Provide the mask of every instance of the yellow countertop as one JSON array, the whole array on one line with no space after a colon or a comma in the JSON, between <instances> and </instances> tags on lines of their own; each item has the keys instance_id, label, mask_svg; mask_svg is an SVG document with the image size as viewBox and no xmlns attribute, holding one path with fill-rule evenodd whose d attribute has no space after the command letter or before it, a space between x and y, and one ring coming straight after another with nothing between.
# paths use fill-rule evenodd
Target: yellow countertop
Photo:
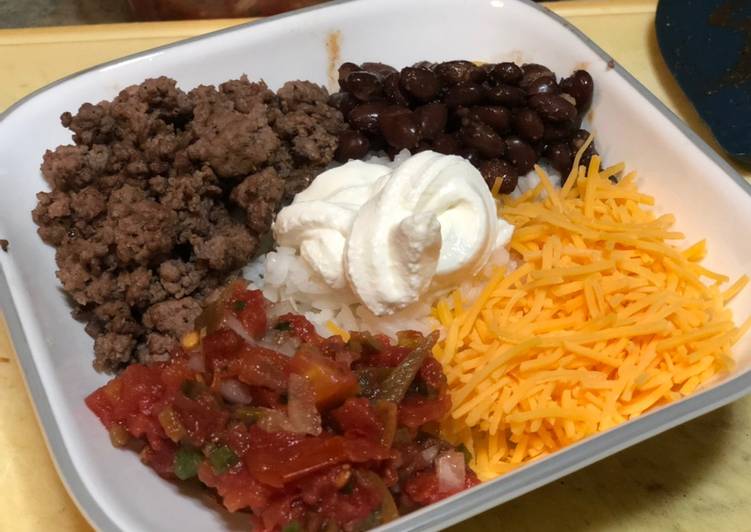
<instances>
[{"instance_id":1,"label":"yellow countertop","mask_svg":"<svg viewBox=\"0 0 751 532\"><path fill-rule=\"evenodd\" d=\"M638 531L751 530L751 398L746 398L661 435L454 527L453 532L485 531ZM0 531L25 532L37 531L80 532L91 530L65 491L47 451L24 386L4 322L0 318L0 485L4 488L0 503ZM107 60L238 23L222 20L194 22L138 24L0 31L0 111L32 91L60 77ZM667 71L658 52L653 24L656 1L642 0L583 1L558 2L549 6L576 25L659 97L712 146L717 145ZM748 178L749 170L733 165Z\"/></svg>"}]
</instances>

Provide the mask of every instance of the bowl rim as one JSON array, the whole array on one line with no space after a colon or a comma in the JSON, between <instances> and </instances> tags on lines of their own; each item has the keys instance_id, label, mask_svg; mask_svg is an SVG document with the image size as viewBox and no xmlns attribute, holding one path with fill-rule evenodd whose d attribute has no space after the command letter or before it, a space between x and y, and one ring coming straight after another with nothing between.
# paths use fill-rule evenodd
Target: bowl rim
<instances>
[{"instance_id":1,"label":"bowl rim","mask_svg":"<svg viewBox=\"0 0 751 532\"><path fill-rule=\"evenodd\" d=\"M432 530L446 527L534 489L689 420L732 402L751 392L751 368L743 373L718 385L612 429L581 441L540 461L516 470L504 483L486 482L471 489L402 517L396 522L400 530ZM78 509L96 530L120 532L124 530L106 514L78 473L57 422L30 347L4 271L0 264L0 303L21 371L23 381L52 461L60 478ZM528 6L561 25L601 58L687 138L696 147L751 196L751 185L719 154L640 82L572 23L544 6L531 0L505 0ZM67 81L98 70L163 51L283 19L303 15L308 12L366 0L334 0L298 10L243 23L131 54L74 72L29 93L0 113L0 124L27 102Z\"/></svg>"}]
</instances>

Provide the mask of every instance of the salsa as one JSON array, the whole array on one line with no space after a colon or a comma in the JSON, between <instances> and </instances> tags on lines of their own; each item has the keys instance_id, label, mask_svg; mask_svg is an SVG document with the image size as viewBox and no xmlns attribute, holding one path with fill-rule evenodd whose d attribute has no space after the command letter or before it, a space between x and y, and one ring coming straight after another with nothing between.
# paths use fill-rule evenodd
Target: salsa
<instances>
[{"instance_id":1,"label":"salsa","mask_svg":"<svg viewBox=\"0 0 751 532\"><path fill-rule=\"evenodd\" d=\"M309 321L297 314L277 315L259 291L247 290L243 283L236 283L196 321L201 330L187 335L169 361L150 365L134 364L86 398L86 403L108 430L113 445L137 449L143 462L167 479L201 483L215 491L227 510L248 512L254 531L364 531L477 484L479 480L467 466L464 453L438 437L438 422L452 407L442 368L430 352L438 336L403 330L395 339L356 331L345 340L341 336L321 337Z\"/></svg>"}]
</instances>

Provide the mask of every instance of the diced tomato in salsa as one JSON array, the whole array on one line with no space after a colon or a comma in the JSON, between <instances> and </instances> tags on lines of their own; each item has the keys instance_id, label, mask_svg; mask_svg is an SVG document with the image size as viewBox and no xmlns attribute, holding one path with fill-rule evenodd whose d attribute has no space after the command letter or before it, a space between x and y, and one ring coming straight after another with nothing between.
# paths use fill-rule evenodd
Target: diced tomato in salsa
<instances>
[{"instance_id":1,"label":"diced tomato in salsa","mask_svg":"<svg viewBox=\"0 0 751 532\"><path fill-rule=\"evenodd\" d=\"M240 322L253 337L258 339L263 337L267 329L266 301L260 291L247 291L240 282L233 292L228 303Z\"/></svg>"},{"instance_id":2,"label":"diced tomato in salsa","mask_svg":"<svg viewBox=\"0 0 751 532\"><path fill-rule=\"evenodd\" d=\"M295 336L307 344L320 345L324 340L318 335L312 323L302 316L288 313L278 317L277 328L289 330Z\"/></svg>"},{"instance_id":3,"label":"diced tomato in salsa","mask_svg":"<svg viewBox=\"0 0 751 532\"><path fill-rule=\"evenodd\" d=\"M464 486L456 490L446 491L441 491L438 477L435 471L430 469L426 469L415 474L405 483L404 489L404 493L420 506L434 503L465 489L468 489L475 485L479 484L479 481L474 473L470 470L466 472Z\"/></svg>"},{"instance_id":4,"label":"diced tomato in salsa","mask_svg":"<svg viewBox=\"0 0 751 532\"><path fill-rule=\"evenodd\" d=\"M195 477L216 493L229 511L249 511L253 529L274 531L288 528L301 531L366 530L412 510L454 494L440 492L434 459L439 452L453 450L451 445L433 436L430 428L451 409L443 369L435 359L416 349L430 340L411 330L399 333L397 345L385 336L354 333L348 343L337 336L323 339L304 317L286 313L272 322L267 318L268 304L258 291L247 291L242 283L233 283L203 319L204 338L191 352L176 351L168 362L151 365L133 365L87 397L85 401L109 431L114 445L139 444L142 461L163 477L185 480ZM378 389L391 373L408 367L409 359L422 361L418 369L398 374L403 386L397 399L384 399ZM291 358L271 348L289 340L298 345ZM466 465L465 489L479 482Z\"/></svg>"},{"instance_id":5,"label":"diced tomato in salsa","mask_svg":"<svg viewBox=\"0 0 751 532\"><path fill-rule=\"evenodd\" d=\"M236 511L248 508L255 512L262 512L267 506L274 491L260 482L242 465L232 468L224 474L216 474L208 462L204 462L198 468L198 478L208 487L216 489L226 508L230 511Z\"/></svg>"},{"instance_id":6,"label":"diced tomato in salsa","mask_svg":"<svg viewBox=\"0 0 751 532\"><path fill-rule=\"evenodd\" d=\"M374 408L368 399L360 397L354 397L346 400L343 405L331 412L331 416L337 423L339 428L347 438L364 438L373 441L380 441L384 431L384 428Z\"/></svg>"},{"instance_id":7,"label":"diced tomato in salsa","mask_svg":"<svg viewBox=\"0 0 751 532\"><path fill-rule=\"evenodd\" d=\"M441 420L449 411L451 407L450 399L446 393L432 399L416 394L410 394L401 402L398 408L398 419L400 424L410 428L416 429L427 423Z\"/></svg>"},{"instance_id":8,"label":"diced tomato in salsa","mask_svg":"<svg viewBox=\"0 0 751 532\"><path fill-rule=\"evenodd\" d=\"M340 362L326 357L315 347L304 343L290 360L290 371L307 378L312 385L315 396L316 406L321 407L329 407L340 403L348 397L354 396L357 392L357 379L350 369Z\"/></svg>"}]
</instances>

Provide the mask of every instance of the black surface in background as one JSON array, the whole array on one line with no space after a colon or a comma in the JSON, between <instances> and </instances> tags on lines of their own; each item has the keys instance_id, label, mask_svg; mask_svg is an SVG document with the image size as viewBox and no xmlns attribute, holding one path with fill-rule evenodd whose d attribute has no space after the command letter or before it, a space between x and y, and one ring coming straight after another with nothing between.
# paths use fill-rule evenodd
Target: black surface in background
<instances>
[{"instance_id":1,"label":"black surface in background","mask_svg":"<svg viewBox=\"0 0 751 532\"><path fill-rule=\"evenodd\" d=\"M658 5L655 24L658 42L667 66L700 115L707 123L718 141L728 153L747 164L751 164L751 0L661 0Z\"/></svg>"}]
</instances>

